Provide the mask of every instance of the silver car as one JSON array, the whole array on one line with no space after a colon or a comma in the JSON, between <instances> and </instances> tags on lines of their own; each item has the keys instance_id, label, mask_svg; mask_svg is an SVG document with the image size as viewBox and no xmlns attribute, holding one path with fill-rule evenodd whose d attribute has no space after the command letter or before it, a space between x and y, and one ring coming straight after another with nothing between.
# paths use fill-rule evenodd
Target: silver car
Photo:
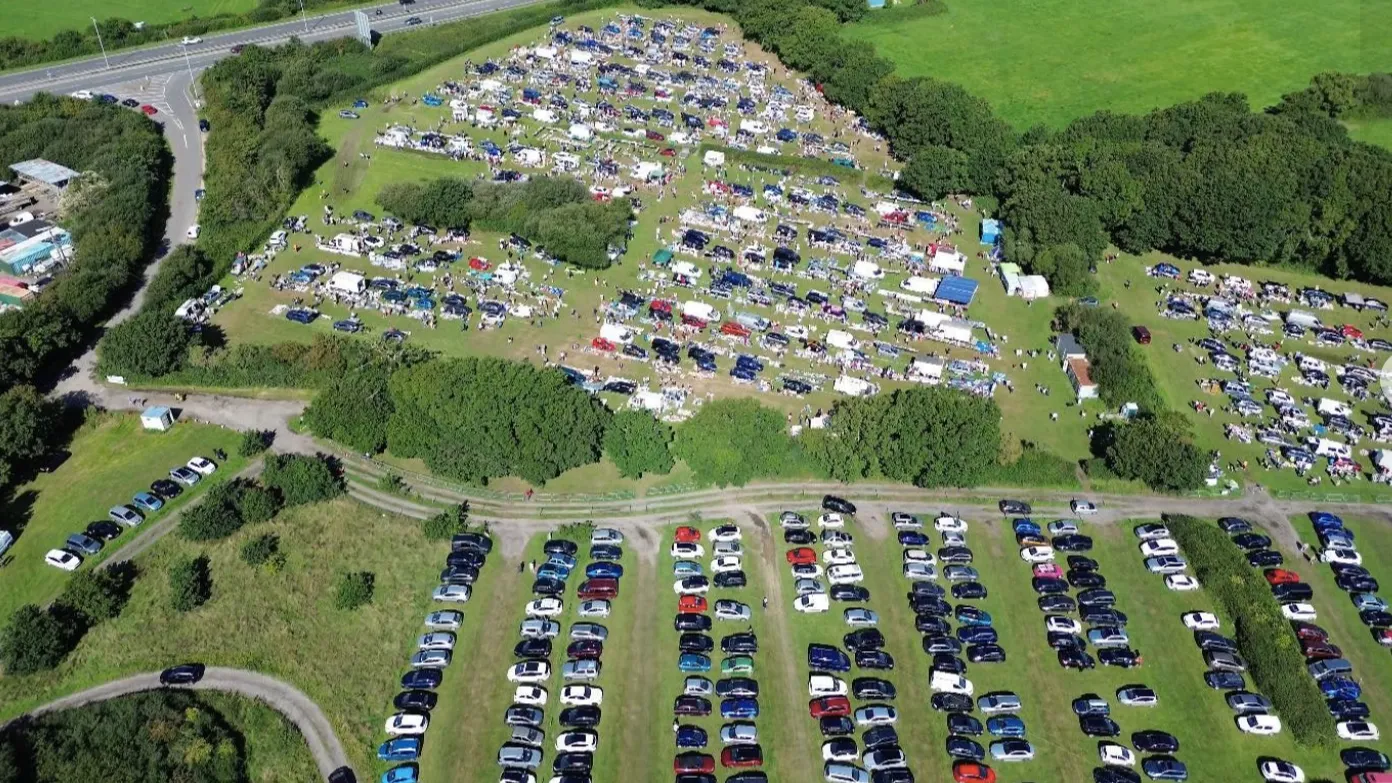
<instances>
[{"instance_id":1,"label":"silver car","mask_svg":"<svg viewBox=\"0 0 1392 783\"><path fill-rule=\"evenodd\" d=\"M1230 693L1227 697L1228 706L1239 715L1250 714L1265 714L1271 710L1272 704L1267 698L1255 693L1238 691Z\"/></svg>"},{"instance_id":2,"label":"silver car","mask_svg":"<svg viewBox=\"0 0 1392 783\"><path fill-rule=\"evenodd\" d=\"M587 623L584 622L572 624L569 637L573 640L591 640L604 641L607 639L608 631L606 627L597 623Z\"/></svg>"},{"instance_id":3,"label":"silver car","mask_svg":"<svg viewBox=\"0 0 1392 783\"><path fill-rule=\"evenodd\" d=\"M139 512L127 505L112 506L109 510L109 518L114 522L129 526L134 526L138 525L143 521L143 517Z\"/></svg>"},{"instance_id":4,"label":"silver car","mask_svg":"<svg viewBox=\"0 0 1392 783\"><path fill-rule=\"evenodd\" d=\"M512 727L509 743L523 745L533 747L540 747L544 744L545 734L539 729L535 727L518 725Z\"/></svg>"},{"instance_id":5,"label":"silver car","mask_svg":"<svg viewBox=\"0 0 1392 783\"><path fill-rule=\"evenodd\" d=\"M902 749L896 746L888 746L869 751L863 755L863 762L866 768L872 772L884 769L907 768L907 758Z\"/></svg>"},{"instance_id":6,"label":"silver car","mask_svg":"<svg viewBox=\"0 0 1392 783\"><path fill-rule=\"evenodd\" d=\"M180 466L169 470L169 477L175 481L187 487L191 487L202 481L202 476L198 473L184 466Z\"/></svg>"},{"instance_id":7,"label":"silver car","mask_svg":"<svg viewBox=\"0 0 1392 783\"><path fill-rule=\"evenodd\" d=\"M426 626L433 629L456 630L461 627L463 616L462 612L446 610L432 612L427 615L424 622Z\"/></svg>"},{"instance_id":8,"label":"silver car","mask_svg":"<svg viewBox=\"0 0 1392 783\"><path fill-rule=\"evenodd\" d=\"M753 744L758 742L758 734L756 725L752 722L746 721L739 721L726 724L720 729L720 739L723 744Z\"/></svg>"},{"instance_id":9,"label":"silver car","mask_svg":"<svg viewBox=\"0 0 1392 783\"><path fill-rule=\"evenodd\" d=\"M686 677L684 681L683 692L684 695L698 696L707 696L714 692L714 684L706 677L692 675Z\"/></svg>"},{"instance_id":10,"label":"silver car","mask_svg":"<svg viewBox=\"0 0 1392 783\"><path fill-rule=\"evenodd\" d=\"M827 783L870 783L872 775L864 769L854 764L836 762L827 762L824 766L824 778Z\"/></svg>"},{"instance_id":11,"label":"silver car","mask_svg":"<svg viewBox=\"0 0 1392 783\"><path fill-rule=\"evenodd\" d=\"M600 672L600 662L591 659L569 660L562 667L562 677L566 680L573 680L588 681L596 679Z\"/></svg>"},{"instance_id":12,"label":"silver car","mask_svg":"<svg viewBox=\"0 0 1392 783\"><path fill-rule=\"evenodd\" d=\"M521 638L553 638L560 634L560 624L554 621L542 618L533 618L522 621L519 631Z\"/></svg>"},{"instance_id":13,"label":"silver car","mask_svg":"<svg viewBox=\"0 0 1392 783\"><path fill-rule=\"evenodd\" d=\"M535 769L540 765L542 758L542 751L536 748L520 744L506 743L498 751L498 764L503 767L518 767L526 769Z\"/></svg>"},{"instance_id":14,"label":"silver car","mask_svg":"<svg viewBox=\"0 0 1392 783\"><path fill-rule=\"evenodd\" d=\"M101 542L88 536L81 534L71 534L66 541L65 548L90 556L99 553L103 546Z\"/></svg>"}]
</instances>

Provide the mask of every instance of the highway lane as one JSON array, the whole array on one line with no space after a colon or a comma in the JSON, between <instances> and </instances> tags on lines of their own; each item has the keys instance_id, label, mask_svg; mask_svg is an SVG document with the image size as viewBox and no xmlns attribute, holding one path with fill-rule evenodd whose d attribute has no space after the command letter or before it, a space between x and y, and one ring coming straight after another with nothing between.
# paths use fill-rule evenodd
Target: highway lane
<instances>
[{"instance_id":1,"label":"highway lane","mask_svg":"<svg viewBox=\"0 0 1392 783\"><path fill-rule=\"evenodd\" d=\"M207 35L199 44L183 47L178 42L111 53L109 69L100 56L0 75L0 101L10 102L26 99L38 92L68 93L82 89L98 91L106 86L180 70L196 72L231 54L232 46L249 44L276 45L295 37L308 42L351 36L356 33L351 10L308 17L307 23L298 18L263 26ZM426 24L436 24L532 4L541 0L416 0L410 5L389 4L366 7L375 31L384 34L407 29L406 19L417 16Z\"/></svg>"}]
</instances>

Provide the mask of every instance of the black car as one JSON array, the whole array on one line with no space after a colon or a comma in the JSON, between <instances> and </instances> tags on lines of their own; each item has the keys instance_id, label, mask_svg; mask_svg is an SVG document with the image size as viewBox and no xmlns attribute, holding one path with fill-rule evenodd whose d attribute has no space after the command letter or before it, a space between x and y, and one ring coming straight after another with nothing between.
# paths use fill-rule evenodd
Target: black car
<instances>
[{"instance_id":1,"label":"black car","mask_svg":"<svg viewBox=\"0 0 1392 783\"><path fill-rule=\"evenodd\" d=\"M850 502L842 498L831 495L826 495L822 500L822 510L849 515L856 515L856 506Z\"/></svg>"},{"instance_id":2,"label":"black car","mask_svg":"<svg viewBox=\"0 0 1392 783\"><path fill-rule=\"evenodd\" d=\"M745 574L742 570L724 572L715 574L712 579L713 586L723 588L739 588L747 585L747 578Z\"/></svg>"},{"instance_id":3,"label":"black car","mask_svg":"<svg viewBox=\"0 0 1392 783\"><path fill-rule=\"evenodd\" d=\"M486 555L492 551L493 545L492 539L483 534L472 532L465 532L453 536L451 542L451 551L470 550Z\"/></svg>"},{"instance_id":4,"label":"black car","mask_svg":"<svg viewBox=\"0 0 1392 783\"><path fill-rule=\"evenodd\" d=\"M552 640L545 638L530 638L519 641L514 647L513 651L514 657L521 659L531 659L535 658L542 659L550 657L552 650Z\"/></svg>"},{"instance_id":5,"label":"black car","mask_svg":"<svg viewBox=\"0 0 1392 783\"><path fill-rule=\"evenodd\" d=\"M543 549L544 553L548 554L563 554L569 556L574 556L578 551L578 545L574 542L564 539L552 539L545 542Z\"/></svg>"},{"instance_id":6,"label":"black car","mask_svg":"<svg viewBox=\"0 0 1392 783\"><path fill-rule=\"evenodd\" d=\"M577 728L592 728L600 722L601 712L599 707L590 705L565 708L560 712L559 720L562 726Z\"/></svg>"},{"instance_id":7,"label":"black car","mask_svg":"<svg viewBox=\"0 0 1392 783\"><path fill-rule=\"evenodd\" d=\"M205 665L198 663L191 663L173 666L161 672L159 679L161 684L166 686L181 685L191 685L201 680L205 672Z\"/></svg>"},{"instance_id":8,"label":"black car","mask_svg":"<svg viewBox=\"0 0 1392 783\"><path fill-rule=\"evenodd\" d=\"M1125 627L1129 620L1128 615L1109 606L1084 606L1080 611L1080 618L1083 622L1096 625L1111 625L1119 627Z\"/></svg>"},{"instance_id":9,"label":"black car","mask_svg":"<svg viewBox=\"0 0 1392 783\"><path fill-rule=\"evenodd\" d=\"M1235 517L1223 517L1218 520L1218 526L1226 533L1233 535L1244 533L1251 531L1252 525L1247 521L1243 519Z\"/></svg>"},{"instance_id":10,"label":"black car","mask_svg":"<svg viewBox=\"0 0 1392 783\"><path fill-rule=\"evenodd\" d=\"M589 773L593 766L593 754L589 752L563 752L557 754L553 761L553 769L554 773L573 772Z\"/></svg>"},{"instance_id":11,"label":"black car","mask_svg":"<svg viewBox=\"0 0 1392 783\"><path fill-rule=\"evenodd\" d=\"M1032 507L1029 503L1022 501L1006 499L999 501L998 507L1001 513L1006 515L1017 514L1026 516L1032 513Z\"/></svg>"},{"instance_id":12,"label":"black car","mask_svg":"<svg viewBox=\"0 0 1392 783\"><path fill-rule=\"evenodd\" d=\"M1100 588L1095 588L1080 592L1077 596L1078 604L1085 606L1111 606L1115 604L1116 600L1115 594L1108 590Z\"/></svg>"},{"instance_id":13,"label":"black car","mask_svg":"<svg viewBox=\"0 0 1392 783\"><path fill-rule=\"evenodd\" d=\"M894 685L888 681L883 679L870 677L858 677L853 679L851 687L854 698L862 700L894 700L897 696L897 691Z\"/></svg>"},{"instance_id":14,"label":"black car","mask_svg":"<svg viewBox=\"0 0 1392 783\"><path fill-rule=\"evenodd\" d=\"M715 645L714 640L710 637L704 634L698 633L682 633L679 638L678 646L682 653L707 653L713 650Z\"/></svg>"},{"instance_id":15,"label":"black car","mask_svg":"<svg viewBox=\"0 0 1392 783\"><path fill-rule=\"evenodd\" d=\"M446 566L464 566L472 568L476 570L482 567L486 560L486 556L478 552L470 550L461 550L459 551L453 551L447 555L446 562Z\"/></svg>"},{"instance_id":16,"label":"black car","mask_svg":"<svg viewBox=\"0 0 1392 783\"><path fill-rule=\"evenodd\" d=\"M953 606L940 597L929 595L910 595L909 608L917 614L936 616L946 616L951 614Z\"/></svg>"},{"instance_id":17,"label":"black car","mask_svg":"<svg viewBox=\"0 0 1392 783\"><path fill-rule=\"evenodd\" d=\"M1345 748L1340 753L1340 760L1347 768L1363 771L1386 771L1392 767L1392 761L1385 754L1369 748L1359 747Z\"/></svg>"},{"instance_id":18,"label":"black car","mask_svg":"<svg viewBox=\"0 0 1392 783\"><path fill-rule=\"evenodd\" d=\"M972 562L973 558L973 553L968 547L962 546L948 546L937 549L937 558L944 564L968 564Z\"/></svg>"},{"instance_id":19,"label":"black car","mask_svg":"<svg viewBox=\"0 0 1392 783\"><path fill-rule=\"evenodd\" d=\"M945 749L948 755L956 759L965 759L973 761L982 761L985 757L985 750L978 742L963 736L954 735L947 737L945 743Z\"/></svg>"},{"instance_id":20,"label":"black car","mask_svg":"<svg viewBox=\"0 0 1392 783\"><path fill-rule=\"evenodd\" d=\"M866 730L862 735L862 743L866 751L884 747L898 745L899 741L896 729L890 725L881 725Z\"/></svg>"},{"instance_id":21,"label":"black car","mask_svg":"<svg viewBox=\"0 0 1392 783\"><path fill-rule=\"evenodd\" d=\"M1359 619L1367 626L1371 628L1383 628L1392 627L1392 614L1387 611L1371 609L1359 611Z\"/></svg>"},{"instance_id":22,"label":"black car","mask_svg":"<svg viewBox=\"0 0 1392 783\"><path fill-rule=\"evenodd\" d=\"M598 659L602 657L603 649L603 642L596 639L580 639L571 642L566 649L566 657L571 660L584 659Z\"/></svg>"},{"instance_id":23,"label":"black car","mask_svg":"<svg viewBox=\"0 0 1392 783\"><path fill-rule=\"evenodd\" d=\"M1097 651L1097 660L1104 665L1130 668L1141 665L1142 657L1138 652L1128 647L1106 648Z\"/></svg>"},{"instance_id":24,"label":"black car","mask_svg":"<svg viewBox=\"0 0 1392 783\"><path fill-rule=\"evenodd\" d=\"M930 668L931 671L940 671L952 674L961 675L965 674L967 667L966 663L952 654L944 653L940 653L933 656Z\"/></svg>"},{"instance_id":25,"label":"black car","mask_svg":"<svg viewBox=\"0 0 1392 783\"><path fill-rule=\"evenodd\" d=\"M85 535L94 539L102 541L110 541L119 536L123 530L121 526L113 522L107 521L97 521L88 525L85 530Z\"/></svg>"},{"instance_id":26,"label":"black car","mask_svg":"<svg viewBox=\"0 0 1392 783\"><path fill-rule=\"evenodd\" d=\"M741 632L724 636L721 641L721 649L725 654L748 653L756 653L758 649L757 636L752 632Z\"/></svg>"},{"instance_id":27,"label":"black car","mask_svg":"<svg viewBox=\"0 0 1392 783\"><path fill-rule=\"evenodd\" d=\"M895 664L892 656L882 650L856 650L854 657L855 664L858 668L878 670L892 670Z\"/></svg>"},{"instance_id":28,"label":"black car","mask_svg":"<svg viewBox=\"0 0 1392 783\"><path fill-rule=\"evenodd\" d=\"M1106 578L1098 572L1094 571L1087 571L1071 570L1066 573L1066 578L1069 585L1076 589L1083 589L1104 588L1107 583Z\"/></svg>"},{"instance_id":29,"label":"black car","mask_svg":"<svg viewBox=\"0 0 1392 783\"><path fill-rule=\"evenodd\" d=\"M1105 716L1110 714L1110 705L1096 693L1086 693L1072 700L1071 708L1075 715L1081 717L1091 715L1100 715Z\"/></svg>"},{"instance_id":30,"label":"black car","mask_svg":"<svg viewBox=\"0 0 1392 783\"><path fill-rule=\"evenodd\" d=\"M824 716L819 719L819 729L823 737L845 736L853 733L854 729L854 725L850 717L844 716Z\"/></svg>"},{"instance_id":31,"label":"black car","mask_svg":"<svg viewBox=\"0 0 1392 783\"><path fill-rule=\"evenodd\" d=\"M947 714L947 729L951 734L973 736L978 736L984 734L984 727L979 719L964 713L956 712Z\"/></svg>"},{"instance_id":32,"label":"black car","mask_svg":"<svg viewBox=\"0 0 1392 783\"><path fill-rule=\"evenodd\" d=\"M1350 699L1328 699L1327 708L1333 718L1340 721L1366 719L1370 714L1370 710L1367 704L1361 701Z\"/></svg>"},{"instance_id":33,"label":"black car","mask_svg":"<svg viewBox=\"0 0 1392 783\"><path fill-rule=\"evenodd\" d=\"M1120 726L1108 716L1092 714L1079 717L1079 729L1088 737L1118 737L1121 732Z\"/></svg>"},{"instance_id":34,"label":"black car","mask_svg":"<svg viewBox=\"0 0 1392 783\"><path fill-rule=\"evenodd\" d=\"M1057 551L1074 552L1084 552L1093 549L1093 539L1085 535L1072 534L1068 535L1057 536L1052 539L1052 545Z\"/></svg>"},{"instance_id":35,"label":"black car","mask_svg":"<svg viewBox=\"0 0 1392 783\"><path fill-rule=\"evenodd\" d=\"M1285 583L1271 586L1271 591L1274 597L1282 603L1308 601L1313 598L1313 589L1308 583Z\"/></svg>"},{"instance_id":36,"label":"black car","mask_svg":"<svg viewBox=\"0 0 1392 783\"><path fill-rule=\"evenodd\" d=\"M908 593L909 600L913 600L913 596L930 596L940 598L947 594L944 588L932 581L920 580L910 583L910 589Z\"/></svg>"},{"instance_id":37,"label":"black car","mask_svg":"<svg viewBox=\"0 0 1392 783\"><path fill-rule=\"evenodd\" d=\"M988 594L987 588L980 582L971 581L973 582L962 582L954 584L951 589L952 594L955 599L962 600L978 600L987 598Z\"/></svg>"},{"instance_id":38,"label":"black car","mask_svg":"<svg viewBox=\"0 0 1392 783\"><path fill-rule=\"evenodd\" d=\"M1066 564L1070 570L1083 571L1096 571L1100 568L1097 561L1086 556L1080 555L1071 555L1066 558Z\"/></svg>"},{"instance_id":39,"label":"black car","mask_svg":"<svg viewBox=\"0 0 1392 783\"><path fill-rule=\"evenodd\" d=\"M1096 767L1092 770L1093 783L1141 783L1142 779L1140 775L1133 770L1114 766Z\"/></svg>"},{"instance_id":40,"label":"black car","mask_svg":"<svg viewBox=\"0 0 1392 783\"><path fill-rule=\"evenodd\" d=\"M432 691L424 690L409 690L398 693L393 702L395 708L399 710L424 711L428 712L433 709L438 700L438 695Z\"/></svg>"},{"instance_id":41,"label":"black car","mask_svg":"<svg viewBox=\"0 0 1392 783\"><path fill-rule=\"evenodd\" d=\"M1280 552L1272 550L1259 550L1247 552L1247 561L1250 566L1255 567L1270 567L1282 565L1284 562L1284 557Z\"/></svg>"},{"instance_id":42,"label":"black car","mask_svg":"<svg viewBox=\"0 0 1392 783\"><path fill-rule=\"evenodd\" d=\"M929 545L932 539L926 534L920 531L912 530L903 530L897 532L897 539L900 544L905 547L921 547Z\"/></svg>"},{"instance_id":43,"label":"black car","mask_svg":"<svg viewBox=\"0 0 1392 783\"><path fill-rule=\"evenodd\" d=\"M1272 542L1269 537L1255 533L1243 533L1234 536L1232 540L1236 544L1243 549L1249 551L1255 551L1268 549Z\"/></svg>"},{"instance_id":44,"label":"black car","mask_svg":"<svg viewBox=\"0 0 1392 783\"><path fill-rule=\"evenodd\" d=\"M853 651L870 650L881 650L885 645L885 638L879 630L874 628L864 628L843 635L843 643L846 648Z\"/></svg>"},{"instance_id":45,"label":"black car","mask_svg":"<svg viewBox=\"0 0 1392 783\"><path fill-rule=\"evenodd\" d=\"M768 783L767 773L756 770L738 773L727 778L725 783Z\"/></svg>"},{"instance_id":46,"label":"black car","mask_svg":"<svg viewBox=\"0 0 1392 783\"><path fill-rule=\"evenodd\" d=\"M1057 650L1057 659L1060 667L1076 669L1080 671L1095 668L1095 662L1091 656L1083 650L1078 648L1066 648Z\"/></svg>"},{"instance_id":47,"label":"black car","mask_svg":"<svg viewBox=\"0 0 1392 783\"><path fill-rule=\"evenodd\" d=\"M1076 611L1077 607L1076 603L1071 597L1064 595L1046 595L1038 597L1037 602L1039 608L1042 612L1066 614Z\"/></svg>"},{"instance_id":48,"label":"black car","mask_svg":"<svg viewBox=\"0 0 1392 783\"><path fill-rule=\"evenodd\" d=\"M1380 584L1373 577L1348 574L1340 574L1336 579L1336 585L1339 589L1349 592L1377 592Z\"/></svg>"},{"instance_id":49,"label":"black car","mask_svg":"<svg viewBox=\"0 0 1392 783\"><path fill-rule=\"evenodd\" d=\"M542 596L559 596L564 594L565 590L565 582L552 578L541 578L534 581L532 588L533 595Z\"/></svg>"},{"instance_id":50,"label":"black car","mask_svg":"<svg viewBox=\"0 0 1392 783\"><path fill-rule=\"evenodd\" d=\"M618 546L609 544L599 544L591 547L589 554L591 560L603 562L616 562L622 558L622 548Z\"/></svg>"},{"instance_id":51,"label":"black car","mask_svg":"<svg viewBox=\"0 0 1392 783\"><path fill-rule=\"evenodd\" d=\"M1077 650L1083 650L1085 646L1085 641L1079 635L1063 632L1046 632L1046 641L1049 647L1056 650L1064 650L1068 649Z\"/></svg>"},{"instance_id":52,"label":"black car","mask_svg":"<svg viewBox=\"0 0 1392 783\"><path fill-rule=\"evenodd\" d=\"M439 578L441 582L447 584L472 585L477 579L479 571L476 567L463 565L447 565L442 571Z\"/></svg>"},{"instance_id":53,"label":"black car","mask_svg":"<svg viewBox=\"0 0 1392 783\"><path fill-rule=\"evenodd\" d=\"M1234 690L1245 689L1246 685L1244 677L1241 673L1233 671L1209 671L1204 674L1205 685L1216 690Z\"/></svg>"},{"instance_id":54,"label":"black car","mask_svg":"<svg viewBox=\"0 0 1392 783\"><path fill-rule=\"evenodd\" d=\"M932 655L945 653L956 654L962 650L962 643L956 639L945 635L937 635L935 636L923 636L922 641L922 647L925 653Z\"/></svg>"},{"instance_id":55,"label":"black car","mask_svg":"<svg viewBox=\"0 0 1392 783\"><path fill-rule=\"evenodd\" d=\"M870 592L867 588L857 585L842 584L838 585L832 585L829 590L830 599L837 601L852 602L867 602L870 598Z\"/></svg>"},{"instance_id":56,"label":"black car","mask_svg":"<svg viewBox=\"0 0 1392 783\"><path fill-rule=\"evenodd\" d=\"M1330 568L1336 577L1341 576L1347 576L1370 577L1371 573L1365 568L1359 565L1340 563L1331 563Z\"/></svg>"},{"instance_id":57,"label":"black car","mask_svg":"<svg viewBox=\"0 0 1392 783\"><path fill-rule=\"evenodd\" d=\"M967 659L973 663L1000 663L1006 661L1006 652L1002 646L995 644L982 644L969 647L966 652Z\"/></svg>"},{"instance_id":58,"label":"black car","mask_svg":"<svg viewBox=\"0 0 1392 783\"><path fill-rule=\"evenodd\" d=\"M874 770L871 774L871 783L916 783L912 770L906 767L900 768L885 768Z\"/></svg>"},{"instance_id":59,"label":"black car","mask_svg":"<svg viewBox=\"0 0 1392 783\"><path fill-rule=\"evenodd\" d=\"M681 631L705 631L710 630L712 623L711 618L706 614L686 612L675 614L674 621L674 630Z\"/></svg>"},{"instance_id":60,"label":"black car","mask_svg":"<svg viewBox=\"0 0 1392 783\"><path fill-rule=\"evenodd\" d=\"M810 530L792 529L784 531L783 535L785 543L797 545L809 545L815 543L816 537Z\"/></svg>"},{"instance_id":61,"label":"black car","mask_svg":"<svg viewBox=\"0 0 1392 783\"><path fill-rule=\"evenodd\" d=\"M182 494L183 488L177 483L168 479L160 479L153 482L150 486L151 492L165 499L172 499Z\"/></svg>"},{"instance_id":62,"label":"black car","mask_svg":"<svg viewBox=\"0 0 1392 783\"><path fill-rule=\"evenodd\" d=\"M439 687L443 679L443 670L439 668L427 667L410 670L402 675L399 686L406 689L426 689Z\"/></svg>"},{"instance_id":63,"label":"black car","mask_svg":"<svg viewBox=\"0 0 1392 783\"><path fill-rule=\"evenodd\" d=\"M746 698L757 698L759 694L759 686L757 680L746 677L733 677L719 680L715 686L717 695L723 698L729 697Z\"/></svg>"},{"instance_id":64,"label":"black car","mask_svg":"<svg viewBox=\"0 0 1392 783\"><path fill-rule=\"evenodd\" d=\"M1237 653L1238 651L1235 641L1215 632L1209 631L1195 631L1193 635L1194 641L1201 651L1214 650L1231 653Z\"/></svg>"},{"instance_id":65,"label":"black car","mask_svg":"<svg viewBox=\"0 0 1392 783\"><path fill-rule=\"evenodd\" d=\"M959 626L956 630L956 638L966 644L994 644L998 642L999 635L995 628L987 626Z\"/></svg>"},{"instance_id":66,"label":"black car","mask_svg":"<svg viewBox=\"0 0 1392 783\"><path fill-rule=\"evenodd\" d=\"M942 692L931 695L930 704L934 710L952 713L965 713L973 711L974 705L972 698L963 694Z\"/></svg>"},{"instance_id":67,"label":"black car","mask_svg":"<svg viewBox=\"0 0 1392 783\"><path fill-rule=\"evenodd\" d=\"M1061 579L1052 577L1040 577L1032 577L1031 586L1035 593L1039 595L1058 595L1065 594L1069 591L1069 587L1068 583Z\"/></svg>"},{"instance_id":68,"label":"black car","mask_svg":"<svg viewBox=\"0 0 1392 783\"><path fill-rule=\"evenodd\" d=\"M1132 743L1136 751L1144 753L1157 753L1174 754L1180 749L1179 741L1175 736L1163 731L1155 730L1136 731L1131 735Z\"/></svg>"}]
</instances>

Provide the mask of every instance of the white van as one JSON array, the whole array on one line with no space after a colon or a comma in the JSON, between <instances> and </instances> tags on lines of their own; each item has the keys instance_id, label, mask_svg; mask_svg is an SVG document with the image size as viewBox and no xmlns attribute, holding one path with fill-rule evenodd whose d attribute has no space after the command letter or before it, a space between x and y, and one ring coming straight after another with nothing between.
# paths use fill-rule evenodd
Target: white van
<instances>
[{"instance_id":1,"label":"white van","mask_svg":"<svg viewBox=\"0 0 1392 783\"><path fill-rule=\"evenodd\" d=\"M855 376L842 375L837 378L833 385L835 390L849 396L858 397L875 395L879 389L875 384Z\"/></svg>"},{"instance_id":2,"label":"white van","mask_svg":"<svg viewBox=\"0 0 1392 783\"><path fill-rule=\"evenodd\" d=\"M930 689L934 692L940 692L955 693L970 696L974 695L974 686L971 681L962 676L942 671L934 671L931 676L930 683Z\"/></svg>"}]
</instances>

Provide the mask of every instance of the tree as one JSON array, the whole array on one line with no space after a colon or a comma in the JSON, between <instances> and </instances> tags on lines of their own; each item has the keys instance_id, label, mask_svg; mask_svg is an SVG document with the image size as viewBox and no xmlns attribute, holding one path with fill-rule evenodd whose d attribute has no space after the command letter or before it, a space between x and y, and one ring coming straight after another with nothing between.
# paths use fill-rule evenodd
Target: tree
<instances>
[{"instance_id":1,"label":"tree","mask_svg":"<svg viewBox=\"0 0 1392 783\"><path fill-rule=\"evenodd\" d=\"M258 485L248 482L242 484L235 498L234 507L244 524L256 524L268 521L274 517L280 509L280 497L279 493Z\"/></svg>"},{"instance_id":2,"label":"tree","mask_svg":"<svg viewBox=\"0 0 1392 783\"><path fill-rule=\"evenodd\" d=\"M211 597L212 585L210 562L206 554L195 557L181 558L171 564L168 571L171 593L171 607L179 612L188 612L204 604Z\"/></svg>"},{"instance_id":3,"label":"tree","mask_svg":"<svg viewBox=\"0 0 1392 783\"><path fill-rule=\"evenodd\" d=\"M427 540L449 540L455 535L466 531L468 526L468 510L466 504L461 504L422 521L422 532Z\"/></svg>"},{"instance_id":4,"label":"tree","mask_svg":"<svg viewBox=\"0 0 1392 783\"><path fill-rule=\"evenodd\" d=\"M1129 422L1112 425L1104 455L1108 466L1117 475L1126 479L1139 479L1152 489L1163 491L1185 491L1202 487L1208 472L1209 460L1206 454L1192 443L1185 428L1160 418L1146 417Z\"/></svg>"},{"instance_id":5,"label":"tree","mask_svg":"<svg viewBox=\"0 0 1392 783\"><path fill-rule=\"evenodd\" d=\"M103 373L151 378L167 374L181 367L192 339L186 324L171 314L154 310L144 311L110 329L101 342L99 353L99 365Z\"/></svg>"},{"instance_id":6,"label":"tree","mask_svg":"<svg viewBox=\"0 0 1392 783\"><path fill-rule=\"evenodd\" d=\"M796 463L795 447L788 433L782 415L749 399L721 399L705 405L677 430L672 451L690 466L699 481L712 483L722 487L730 485L743 486L754 478L780 475L788 467Z\"/></svg>"},{"instance_id":7,"label":"tree","mask_svg":"<svg viewBox=\"0 0 1392 783\"><path fill-rule=\"evenodd\" d=\"M220 539L232 535L244 525L245 521L238 507L238 501L244 487L239 482L230 481L215 486L208 491L201 502L185 510L179 522L180 536L191 541L207 541Z\"/></svg>"},{"instance_id":8,"label":"tree","mask_svg":"<svg viewBox=\"0 0 1392 783\"><path fill-rule=\"evenodd\" d=\"M342 610L352 610L372 602L375 586L375 575L371 572L361 571L342 574L339 580L335 596L335 607Z\"/></svg>"},{"instance_id":9,"label":"tree","mask_svg":"<svg viewBox=\"0 0 1392 783\"><path fill-rule=\"evenodd\" d=\"M80 636L80 630L62 622L56 615L35 605L30 604L21 607L14 613L0 638L0 661L8 675L20 676L54 668L72 648Z\"/></svg>"},{"instance_id":10,"label":"tree","mask_svg":"<svg viewBox=\"0 0 1392 783\"><path fill-rule=\"evenodd\" d=\"M273 430L249 430L243 432L238 448L238 452L241 456L250 458L258 455L265 451L272 444L275 434Z\"/></svg>"},{"instance_id":11,"label":"tree","mask_svg":"<svg viewBox=\"0 0 1392 783\"><path fill-rule=\"evenodd\" d=\"M921 148L908 162L899 177L905 188L926 200L935 200L951 194L966 192L971 188L970 173L970 158L965 152L939 145L932 145Z\"/></svg>"},{"instance_id":12,"label":"tree","mask_svg":"<svg viewBox=\"0 0 1392 783\"><path fill-rule=\"evenodd\" d=\"M126 602L135 574L134 566L127 563L122 566L101 570L83 569L72 575L57 599L56 603L78 613L89 627L117 616Z\"/></svg>"},{"instance_id":13,"label":"tree","mask_svg":"<svg viewBox=\"0 0 1392 783\"><path fill-rule=\"evenodd\" d=\"M17 386L0 394L0 484L4 484L14 468L22 467L43 456L51 447L57 433L59 412L56 405L42 396L32 386Z\"/></svg>"},{"instance_id":14,"label":"tree","mask_svg":"<svg viewBox=\"0 0 1392 783\"><path fill-rule=\"evenodd\" d=\"M630 478L638 478L645 474L667 474L675 464L669 446L673 436L671 427L645 411L630 410L620 412L613 417L605 431L604 440L604 452L617 466L621 475Z\"/></svg>"},{"instance_id":15,"label":"tree","mask_svg":"<svg viewBox=\"0 0 1392 783\"><path fill-rule=\"evenodd\" d=\"M288 507L332 499L344 492L343 480L330 465L327 457L290 454L268 456L261 479L266 487L279 493L283 505Z\"/></svg>"},{"instance_id":16,"label":"tree","mask_svg":"<svg viewBox=\"0 0 1392 783\"><path fill-rule=\"evenodd\" d=\"M357 452L376 453L386 448L388 423L395 408L388 388L389 370L384 366L373 364L354 369L338 377L317 395L304 414L304 422L316 434L343 443Z\"/></svg>"}]
</instances>

